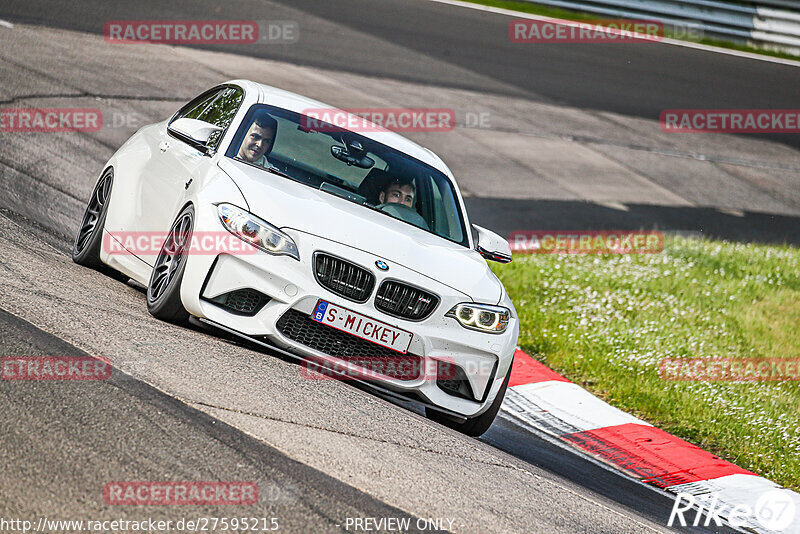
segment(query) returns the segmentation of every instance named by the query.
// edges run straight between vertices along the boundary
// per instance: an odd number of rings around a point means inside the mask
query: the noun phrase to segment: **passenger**
[[[395,178],[379,193],[379,200],[381,204],[400,203],[410,208],[414,208],[415,193],[416,193],[413,181],[407,179]]]

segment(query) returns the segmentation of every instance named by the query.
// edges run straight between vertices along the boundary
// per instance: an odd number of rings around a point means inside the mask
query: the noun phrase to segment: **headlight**
[[[244,241],[263,251],[275,255],[287,255],[299,261],[299,254],[296,244],[289,236],[277,228],[246,211],[232,205],[225,203],[217,205],[219,217],[226,229]]]
[[[510,310],[502,307],[481,304],[465,303],[460,303],[453,307],[450,311],[446,313],[447,317],[455,318],[463,327],[490,333],[501,333],[505,331],[508,325],[510,316]]]

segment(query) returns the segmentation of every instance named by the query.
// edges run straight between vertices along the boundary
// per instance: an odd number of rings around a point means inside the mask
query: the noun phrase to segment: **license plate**
[[[412,338],[412,334],[379,321],[325,301],[319,300],[311,317],[313,320],[404,354],[407,352]]]

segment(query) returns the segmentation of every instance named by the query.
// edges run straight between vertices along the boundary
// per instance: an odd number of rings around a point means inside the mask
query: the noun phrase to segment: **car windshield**
[[[233,139],[226,156],[281,175],[309,186],[341,197],[468,247],[463,217],[451,182],[443,173],[399,151],[358,134],[308,116],[267,105],[258,104],[251,107]]]

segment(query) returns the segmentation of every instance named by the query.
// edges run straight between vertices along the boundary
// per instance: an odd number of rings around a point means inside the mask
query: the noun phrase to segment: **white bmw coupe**
[[[428,418],[477,437],[490,427],[506,392],[518,335],[518,321],[510,297],[484,260],[511,262],[509,243],[490,231],[469,224],[462,197],[449,168],[431,151],[357,117],[305,97],[246,80],[234,80],[204,92],[165,121],[140,128],[108,161],[92,194],[73,247],[73,260],[84,266],[115,269],[145,286],[148,311],[159,319],[175,322],[191,319],[248,339],[313,366],[314,374],[329,372],[363,382],[387,395],[424,404]],[[346,125],[363,124],[365,128],[344,128],[309,117],[308,109],[346,115]]]

